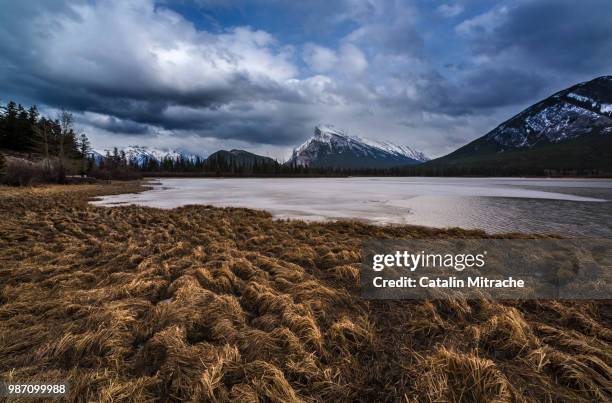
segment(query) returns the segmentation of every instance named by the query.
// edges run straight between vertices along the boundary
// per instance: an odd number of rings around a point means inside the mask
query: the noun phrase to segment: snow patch
[[[600,109],[601,113],[611,113],[612,115],[612,104],[601,104]]]
[[[585,103],[589,103],[593,104],[594,102],[596,105],[596,102],[590,98],[574,93],[570,93],[566,95],[568,96],[568,97]]]
[[[554,143],[581,135],[591,133],[594,127],[611,124],[610,118],[587,109],[567,102],[560,102],[551,106],[529,113],[525,113],[521,123],[512,127],[502,126],[490,133],[489,137],[495,140],[500,146],[518,148],[531,147],[542,141]],[[605,110],[612,112],[612,108],[601,108]]]

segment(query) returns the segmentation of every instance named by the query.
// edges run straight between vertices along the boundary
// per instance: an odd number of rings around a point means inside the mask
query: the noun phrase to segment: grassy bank
[[[36,188],[0,188],[0,375],[4,381],[69,381],[71,401],[128,400],[263,401],[520,401],[545,400],[586,401],[612,399],[612,303],[608,302],[506,301],[361,301],[358,285],[361,241],[368,238],[484,237],[480,231],[438,230],[410,226],[378,227],[355,222],[306,224],[298,221],[273,221],[267,213],[244,209],[191,206],[168,210],[132,206],[113,208],[92,207],[86,201],[96,195],[140,190],[138,182],[107,185],[52,186]]]

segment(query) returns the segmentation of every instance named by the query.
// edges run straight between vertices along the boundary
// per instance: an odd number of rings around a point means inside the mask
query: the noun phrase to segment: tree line
[[[0,162],[5,172],[10,169],[21,171],[30,175],[40,174],[42,180],[64,182],[67,174],[74,173],[85,174],[88,166],[88,160],[91,149],[90,142],[85,133],[78,133],[75,128],[73,115],[69,112],[63,110],[54,118],[41,115],[35,104],[27,108],[13,101],[9,101],[6,105],[0,105],[0,149],[7,153],[20,158],[9,163],[3,155]]]
[[[36,105],[27,108],[10,100],[5,106],[0,106],[0,148],[30,154],[35,153],[47,158],[54,156],[64,156],[68,158],[79,158],[86,157],[90,150],[90,143],[85,133],[77,133],[74,126],[74,116],[69,112],[62,110],[55,119],[40,115]]]

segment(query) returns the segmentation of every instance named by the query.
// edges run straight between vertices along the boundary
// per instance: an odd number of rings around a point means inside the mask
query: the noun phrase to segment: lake
[[[483,229],[490,233],[509,232],[533,232],[569,235],[612,238],[612,180],[493,178],[377,178],[356,177],[348,178],[165,178],[152,181],[154,189],[140,193],[104,196],[93,204],[111,206],[134,204],[162,208],[171,208],[191,204],[243,207],[267,210],[277,218],[294,218],[311,221],[318,220],[355,219],[380,224],[410,224],[437,227],[459,227],[473,229]]]

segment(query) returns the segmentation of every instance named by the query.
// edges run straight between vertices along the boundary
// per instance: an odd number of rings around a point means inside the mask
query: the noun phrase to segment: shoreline
[[[242,178],[293,178],[297,179],[312,178],[352,178],[350,177],[365,178],[369,177],[376,178],[454,178],[467,179],[471,178],[478,179],[556,179],[612,180],[612,175],[573,176],[569,175],[557,176],[540,176],[536,175],[516,176],[500,176],[472,175],[457,176],[423,175],[360,175],[352,174],[322,175],[308,174],[274,175],[254,174],[250,175],[214,174],[208,174],[184,172],[183,173],[175,172],[142,172],[144,178],[217,178],[221,179]]]
[[[276,221],[265,211],[192,205],[168,210],[136,206],[106,208],[89,205],[90,198],[103,194],[142,191],[147,182],[126,182],[103,185],[59,185],[30,188],[0,188],[0,230],[4,235],[0,243],[0,373],[2,381],[40,380],[69,382],[68,400],[119,400],[127,395],[136,400],[266,400],[291,402],[315,400],[355,401],[408,400],[606,400],[612,396],[607,383],[611,376],[610,301],[362,300],[358,286],[361,243],[368,238],[500,238],[482,231],[404,226],[383,227],[355,222],[307,223],[295,220]],[[508,234],[504,237],[534,238],[528,234]]]
[[[612,230],[606,223],[609,216],[605,205],[594,205],[612,200],[612,182],[604,181],[497,179],[414,179],[400,178],[392,179],[370,178],[315,178],[303,179],[309,183],[284,178],[268,179],[256,178],[208,179],[156,178],[148,182],[155,188],[142,194],[104,197],[93,204],[104,206],[128,205],[132,204],[167,209],[194,204],[246,208],[267,211],[279,220],[294,219],[310,222],[358,221],[374,225],[415,225],[442,229],[455,227],[476,230],[481,229],[490,234],[524,233],[557,234],[568,237],[609,236]],[[581,227],[578,222],[582,216],[591,217],[586,227]],[[513,218],[511,211],[518,216]]]

